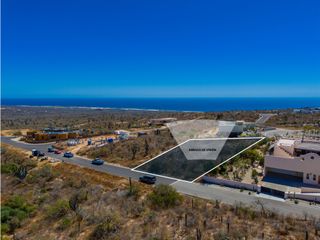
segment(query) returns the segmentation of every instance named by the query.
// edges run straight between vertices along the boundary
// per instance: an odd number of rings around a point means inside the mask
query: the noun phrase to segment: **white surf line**
[[[210,172],[223,164],[227,163],[229,161],[243,152],[249,149],[264,139],[266,138],[264,137],[253,137],[255,138],[250,138],[253,139],[259,139],[259,138],[261,139],[256,142],[252,144],[246,148],[242,150],[236,154],[224,161],[219,164],[213,168],[196,178],[191,182],[195,182],[197,180]],[[250,139],[249,137],[244,139]],[[230,138],[233,139],[238,139],[236,138]]]

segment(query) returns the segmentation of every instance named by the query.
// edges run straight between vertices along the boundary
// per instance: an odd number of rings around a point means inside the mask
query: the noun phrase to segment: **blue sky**
[[[70,0],[11,0],[2,2],[2,98],[44,97],[261,97],[292,96],[311,97],[320,95],[320,1],[297,1],[293,0],[273,1],[241,1],[235,0],[185,1],[148,0],[144,1]]]

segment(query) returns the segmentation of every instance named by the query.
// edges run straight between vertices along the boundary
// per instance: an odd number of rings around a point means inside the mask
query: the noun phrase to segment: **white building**
[[[268,155],[265,156],[264,171],[264,176],[275,174],[280,177],[294,178],[297,180],[301,180],[303,183],[318,186],[320,187],[320,142],[309,142],[298,140],[281,139],[276,143],[270,151]]]

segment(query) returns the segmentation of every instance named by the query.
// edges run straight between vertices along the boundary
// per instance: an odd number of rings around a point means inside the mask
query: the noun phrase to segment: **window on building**
[[[316,181],[316,175],[314,173],[313,177],[313,181]]]
[[[309,179],[309,174],[307,172],[306,179]]]

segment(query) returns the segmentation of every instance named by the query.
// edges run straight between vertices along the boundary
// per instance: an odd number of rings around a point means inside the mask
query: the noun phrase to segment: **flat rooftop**
[[[295,147],[295,149],[304,150],[309,151],[320,152],[320,142],[304,142],[297,144]]]

